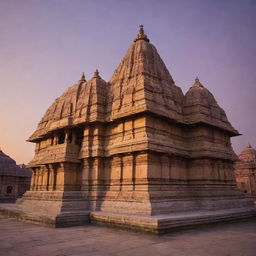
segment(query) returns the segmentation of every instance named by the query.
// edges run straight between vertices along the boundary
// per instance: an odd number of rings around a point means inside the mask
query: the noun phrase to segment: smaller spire
[[[83,71],[80,81],[86,81],[84,72]]]
[[[101,77],[100,77],[98,69],[96,69],[96,71],[94,73],[94,78],[98,78],[101,79]]]
[[[247,148],[252,148],[251,144],[248,142]],[[1,150],[1,149],[0,148],[0,150]]]
[[[145,40],[143,41],[149,42],[150,41],[147,36],[144,32],[144,28],[143,25],[140,25],[140,27],[139,32],[134,40],[134,42],[136,42],[140,40]]]

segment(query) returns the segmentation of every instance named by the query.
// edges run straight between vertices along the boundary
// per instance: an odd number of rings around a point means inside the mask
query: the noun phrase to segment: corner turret
[[[203,86],[198,77],[196,77],[195,82],[185,95],[183,107],[183,111],[184,119],[185,123],[190,124],[202,123],[217,127],[228,132],[233,136],[240,135],[232,126],[229,122],[225,113],[223,109],[219,106],[211,92]]]

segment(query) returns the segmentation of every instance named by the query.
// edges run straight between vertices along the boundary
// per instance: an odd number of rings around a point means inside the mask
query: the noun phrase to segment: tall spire
[[[145,40],[143,41],[149,42],[150,41],[147,36],[144,32],[144,30],[143,25],[140,25],[139,33],[138,34],[134,40],[134,42],[136,42],[140,40]]]

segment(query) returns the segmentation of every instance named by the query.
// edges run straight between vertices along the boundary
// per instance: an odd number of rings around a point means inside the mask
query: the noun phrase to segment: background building
[[[31,172],[30,170],[25,168],[25,165],[16,165],[16,162],[11,158],[8,155],[4,154],[2,150],[0,148],[0,202],[13,201],[14,201],[19,197],[21,196],[29,189],[31,176]]]
[[[238,187],[240,189],[245,193],[252,196],[256,197],[256,151],[249,143],[248,146],[240,153],[238,157],[239,159],[235,164],[235,174]]]

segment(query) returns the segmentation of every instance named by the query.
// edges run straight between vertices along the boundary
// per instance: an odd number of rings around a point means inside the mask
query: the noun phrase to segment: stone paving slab
[[[29,223],[19,222],[13,219],[6,219],[0,216],[0,256],[70,256],[95,256],[132,256],[154,256],[158,255],[185,256],[255,256],[256,248],[256,220],[252,220],[247,222],[212,225],[190,230],[176,232],[165,235],[159,236],[128,231],[115,228],[104,227],[92,225],[76,227],[56,229],[36,225]]]

